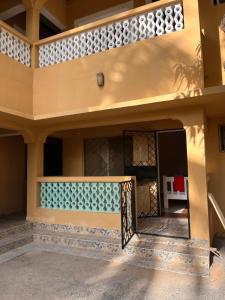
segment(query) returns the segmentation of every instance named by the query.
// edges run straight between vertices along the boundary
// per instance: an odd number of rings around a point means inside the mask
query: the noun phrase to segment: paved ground
[[[31,248],[29,252],[13,258],[0,264],[0,299],[3,300],[45,300],[58,299],[62,300],[67,299],[129,299],[154,299],[161,300],[168,299],[179,300],[188,299],[192,300],[196,299],[209,300],[207,299],[220,300],[225,299],[225,262],[216,259],[211,270],[210,277],[197,277],[187,276],[171,273],[146,269],[133,266],[122,263],[108,262],[104,260],[84,257],[62,253],[55,251],[45,251],[42,249],[36,249]]]

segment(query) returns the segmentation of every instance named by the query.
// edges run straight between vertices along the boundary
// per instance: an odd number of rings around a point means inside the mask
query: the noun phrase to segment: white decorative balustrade
[[[100,27],[49,43],[39,46],[39,67],[44,67],[76,59],[82,57],[109,50],[109,49],[121,47],[135,42],[152,38],[165,34],[181,30],[184,28],[183,8],[181,4],[175,4],[134,16]]]
[[[30,44],[26,42],[10,32],[0,26],[0,53],[4,54],[17,61],[29,67],[31,64],[31,49]]]

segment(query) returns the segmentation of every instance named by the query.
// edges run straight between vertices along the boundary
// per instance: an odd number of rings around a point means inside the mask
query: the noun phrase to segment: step
[[[20,221],[22,222],[9,222],[8,226],[2,226],[0,229],[0,255],[4,254],[10,251],[18,248],[33,242],[33,227],[32,223],[24,221]]]
[[[45,230],[43,231],[34,230],[33,237],[35,243],[53,246],[57,246],[76,250],[100,252],[104,255],[110,255],[114,258],[118,257],[122,257],[124,261],[144,267],[148,267],[150,268],[195,275],[207,275],[209,271],[209,252],[201,246],[195,244],[195,242],[184,241],[176,243],[175,241],[171,242],[171,239],[155,238],[157,237],[151,238],[136,236],[129,243],[123,251],[121,248],[121,239],[114,236],[97,236],[94,234],[87,234],[69,233]]]
[[[72,233],[86,235],[90,235],[98,237],[105,237],[119,239],[121,238],[121,231],[112,229],[97,228],[83,227],[70,225],[52,224],[47,224],[43,223],[33,222],[33,228],[34,230],[43,232],[48,231],[60,233]]]
[[[18,234],[22,234],[33,229],[33,224],[30,222],[25,221],[18,225],[10,226],[8,228],[0,229],[0,240],[4,238],[6,238],[10,236],[13,236]]]
[[[0,239],[0,255],[5,253],[11,250],[21,247],[30,243],[33,242],[33,236],[32,232],[26,232],[28,233],[12,235],[6,238]]]

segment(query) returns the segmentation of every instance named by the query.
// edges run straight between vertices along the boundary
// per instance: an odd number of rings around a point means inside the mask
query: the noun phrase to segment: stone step
[[[0,255],[1,255],[9,251],[23,246],[33,242],[33,236],[32,231],[21,234],[16,234],[9,236],[10,237],[0,239]]]
[[[0,232],[0,255],[4,254],[10,251],[18,248],[33,242],[33,224],[29,222],[23,221],[19,222],[9,222],[4,226],[1,227]]]
[[[174,241],[172,246],[166,238],[166,240],[153,238],[140,238],[139,236],[135,236],[126,247],[123,251],[121,248],[121,239],[103,236],[99,236],[88,234],[67,233],[47,230],[40,232],[36,230],[33,234],[34,242],[38,244],[42,244],[54,246],[61,246],[66,248],[83,250],[96,251],[115,257],[123,257],[123,260],[134,263],[140,266],[188,274],[199,275],[207,275],[209,271],[209,252],[203,248],[195,246],[189,242],[184,242],[176,244]]]
[[[36,231],[45,232],[43,231],[48,231],[60,233],[68,233],[86,235],[98,237],[105,237],[115,239],[120,239],[121,237],[121,231],[112,229],[97,228],[83,227],[76,226],[70,225],[53,224],[49,224],[33,222],[33,229]]]
[[[22,234],[33,229],[33,224],[31,222],[27,222],[25,221],[18,225],[10,226],[8,228],[0,229],[0,240],[6,238],[20,234]]]

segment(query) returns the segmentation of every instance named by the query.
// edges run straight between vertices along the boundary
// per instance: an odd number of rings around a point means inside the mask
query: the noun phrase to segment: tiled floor
[[[180,237],[187,238],[189,237],[188,232],[188,218],[181,218],[175,217],[177,218],[159,217],[150,217],[148,218],[139,218],[138,221],[138,231],[142,233],[149,234],[155,234],[165,236]]]

